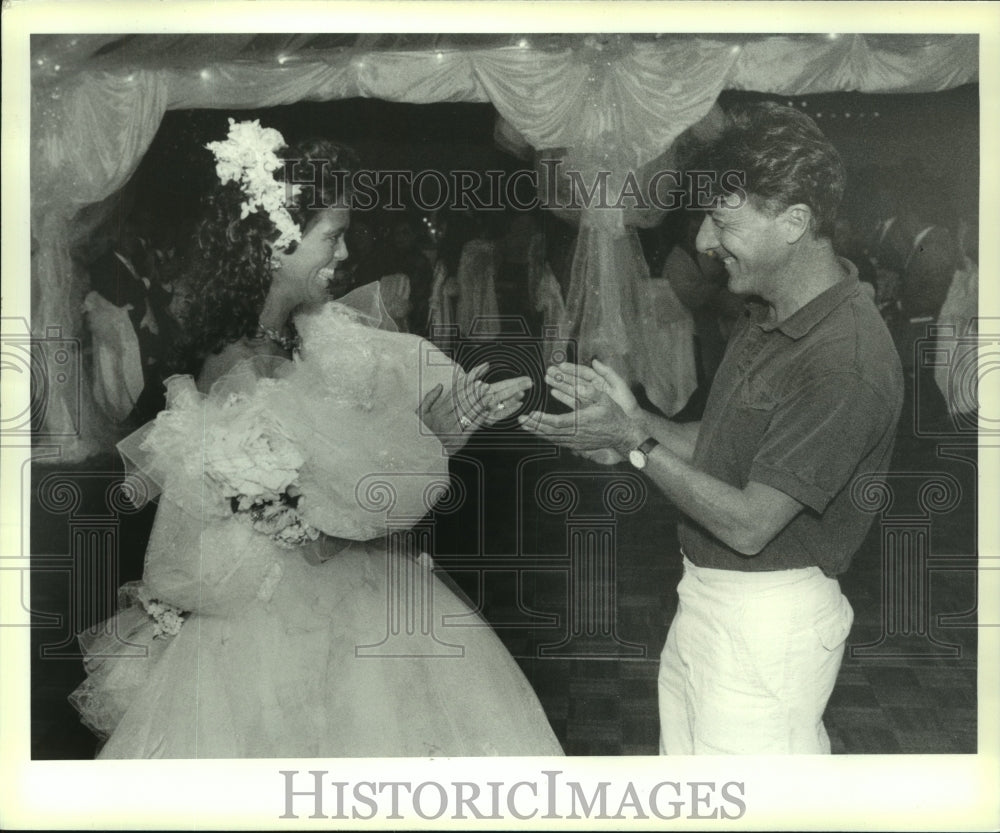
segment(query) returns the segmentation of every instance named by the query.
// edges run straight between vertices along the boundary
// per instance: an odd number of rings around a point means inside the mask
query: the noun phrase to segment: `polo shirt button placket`
[[[752,324],[751,329],[737,364],[738,371],[741,377],[745,377],[749,373],[762,349],[764,345],[765,337],[764,331],[757,324]]]

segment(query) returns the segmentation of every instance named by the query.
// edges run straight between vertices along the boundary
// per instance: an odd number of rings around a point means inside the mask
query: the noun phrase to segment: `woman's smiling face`
[[[281,268],[275,272],[275,278],[294,286],[296,293],[301,295],[301,303],[320,302],[330,299],[330,285],[336,274],[336,266],[347,258],[348,252],[345,240],[350,221],[350,211],[345,207],[331,207],[324,210],[313,219],[294,251],[289,253],[279,253]]]

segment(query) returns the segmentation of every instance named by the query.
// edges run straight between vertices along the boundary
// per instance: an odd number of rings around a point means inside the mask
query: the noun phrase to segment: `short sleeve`
[[[871,385],[853,372],[827,374],[797,390],[787,399],[776,406],[775,413],[752,464],[749,479],[775,488],[818,512],[822,512],[834,497],[847,485],[861,461],[873,450],[890,426],[895,410]]]

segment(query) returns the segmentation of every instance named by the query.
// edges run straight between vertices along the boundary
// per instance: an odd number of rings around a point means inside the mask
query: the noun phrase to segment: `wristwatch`
[[[649,437],[636,448],[628,452],[628,459],[631,465],[637,469],[641,470],[645,468],[647,464],[649,453],[660,444],[655,438]]]

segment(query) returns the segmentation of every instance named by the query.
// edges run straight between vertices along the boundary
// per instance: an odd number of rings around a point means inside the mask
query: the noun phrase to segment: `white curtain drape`
[[[662,154],[683,131],[708,115],[723,88],[797,94],[833,91],[908,92],[941,90],[977,79],[978,36],[894,37],[847,35],[832,40],[813,36],[764,37],[701,36],[633,43],[626,34],[585,40],[576,48],[549,49],[524,46],[439,51],[339,52],[322,57],[215,61],[205,41],[177,41],[175,53],[79,70],[65,77],[37,76],[32,89],[32,234],[38,245],[33,257],[32,328],[37,336],[58,325],[64,337],[79,336],[85,284],[71,262],[69,249],[100,217],[89,211],[87,224],[79,220],[79,209],[106,199],[126,183],[148,147],[167,108],[261,108],[309,100],[330,100],[362,96],[410,103],[491,101],[502,117],[537,150],[559,148],[582,169],[638,170]],[[606,273],[633,244],[622,239],[626,216],[589,217],[575,259],[590,265],[576,274],[587,286],[572,285],[567,301],[574,324],[591,314],[591,304],[601,304],[594,332],[617,349],[620,338],[610,331],[626,324],[639,275],[629,271],[616,277]],[[96,421],[84,415],[76,442],[64,445],[64,460],[96,451]],[[50,401],[45,420],[52,433],[62,435],[80,406],[68,401]],[[599,295],[611,285],[620,297],[612,302]]]

